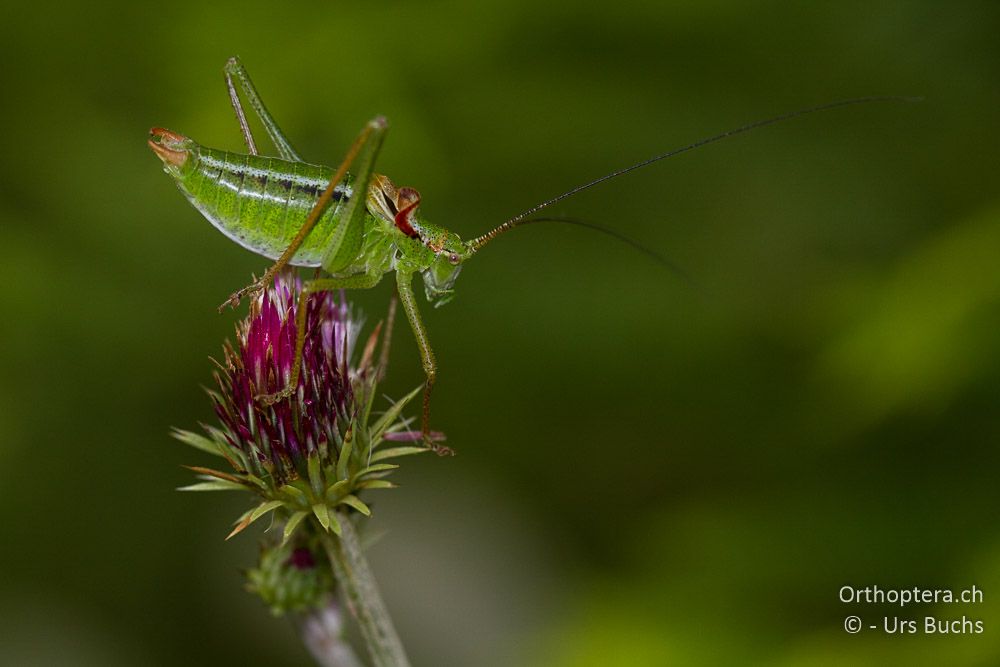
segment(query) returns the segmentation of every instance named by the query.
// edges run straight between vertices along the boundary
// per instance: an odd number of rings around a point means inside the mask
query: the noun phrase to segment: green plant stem
[[[324,531],[320,531],[322,541],[347,606],[356,620],[374,667],[409,667],[409,662],[378,589],[374,578],[362,551],[359,538],[350,519],[345,512],[338,511],[337,516],[341,529],[340,537]]]
[[[343,636],[343,624],[344,614],[339,602],[332,600],[327,606],[314,610],[300,620],[299,630],[305,644],[320,667],[363,667],[363,664],[357,657],[353,649]]]

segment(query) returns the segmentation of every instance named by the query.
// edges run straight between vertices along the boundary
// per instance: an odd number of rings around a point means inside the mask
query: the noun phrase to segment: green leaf
[[[338,502],[348,505],[366,516],[371,516],[371,511],[368,506],[354,495],[347,495]]]
[[[323,490],[323,480],[320,460],[318,455],[314,454],[307,457],[307,466],[310,483],[313,491],[316,495],[321,495]]]
[[[331,526],[331,518],[327,505],[323,503],[317,503],[312,506],[313,515],[314,514],[324,530],[329,531]]]
[[[238,476],[198,466],[183,466],[197,473],[215,478],[232,482],[239,483],[242,481]]]
[[[295,504],[304,506],[308,504],[308,498],[306,492],[305,492],[293,483],[282,485],[277,491],[286,497]]]
[[[209,425],[201,424],[209,434],[210,438],[216,441],[225,456],[239,461],[240,467],[245,470],[249,469],[249,463],[245,453],[237,447],[230,444],[224,432],[217,428]]]
[[[250,482],[262,489],[262,490],[267,491],[268,487],[266,483],[260,478],[254,475],[249,473],[245,473],[244,476],[245,479]]]
[[[360,428],[356,430],[352,430],[353,437],[352,446],[352,455],[356,454],[355,459],[361,461],[367,461],[370,457],[372,448],[372,442],[370,438],[370,432],[364,428]]]
[[[399,400],[388,409],[370,429],[372,442],[378,442],[384,433],[398,418],[403,409],[419,392],[423,390],[423,385],[420,385],[410,393]]]
[[[181,487],[177,487],[179,491],[215,491],[238,490],[245,491],[249,489],[244,485],[224,480],[212,480]]]
[[[375,473],[394,470],[399,468],[398,464],[381,463],[379,464],[372,465],[363,469],[356,473],[355,478],[359,478],[363,476]]]
[[[283,501],[267,501],[244,513],[237,521],[237,525],[233,530],[226,538],[226,541],[242,531],[255,521],[266,514],[283,505]]]
[[[174,438],[188,445],[200,450],[216,456],[223,456],[222,450],[216,441],[196,433],[182,429],[174,428],[171,434]]]
[[[368,389],[363,411],[360,417],[359,423],[366,424],[368,423],[375,398],[377,394],[376,389],[377,383],[373,381],[369,386]]]
[[[340,523],[338,519],[334,514],[330,514],[330,529],[335,535],[340,536],[342,532],[342,528]]]
[[[283,533],[282,546],[287,542],[303,519],[304,519],[310,514],[305,511],[299,511],[294,513],[293,513],[285,525]]]
[[[341,533],[341,526],[335,515],[331,513],[329,508],[326,504],[318,503],[312,506],[313,513],[317,518],[324,529],[339,536]]]
[[[357,486],[358,489],[384,489],[397,488],[397,485],[391,482],[385,480],[375,479],[370,479],[359,483]]]
[[[284,505],[283,501],[275,500],[263,503],[253,510],[250,516],[250,522],[256,521],[258,519],[262,516]]]
[[[347,433],[338,458],[336,472],[338,480],[342,480],[347,478],[347,469],[353,445],[353,425]]]
[[[419,446],[401,446],[391,448],[383,449],[376,451],[369,460],[373,463],[391,458],[421,453],[430,451],[427,447]]]
[[[350,480],[340,480],[329,487],[326,492],[326,497],[330,502],[334,501],[348,490],[350,484]]]

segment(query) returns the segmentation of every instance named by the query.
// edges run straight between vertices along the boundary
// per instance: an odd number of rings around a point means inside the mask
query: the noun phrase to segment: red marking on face
[[[394,221],[397,228],[410,238],[417,238],[420,234],[412,227],[411,220],[420,202],[420,195],[418,191],[409,187],[403,187],[398,190],[397,197],[397,212],[394,218]]]

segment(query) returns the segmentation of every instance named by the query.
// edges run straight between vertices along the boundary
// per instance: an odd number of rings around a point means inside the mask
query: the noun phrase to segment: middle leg
[[[423,405],[421,427],[421,432],[424,445],[440,455],[450,455],[454,453],[451,449],[436,442],[430,430],[429,420],[430,402],[431,393],[436,380],[437,370],[436,360],[425,328],[418,310],[412,286],[412,273],[407,273],[397,268],[396,274],[399,299],[407,316],[419,348],[422,364],[426,377],[423,398]]]

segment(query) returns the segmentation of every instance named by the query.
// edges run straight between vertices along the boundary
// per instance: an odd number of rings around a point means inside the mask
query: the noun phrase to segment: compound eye
[[[456,265],[459,263],[459,259],[460,259],[457,253],[451,253],[448,255],[448,259],[451,264]]]

